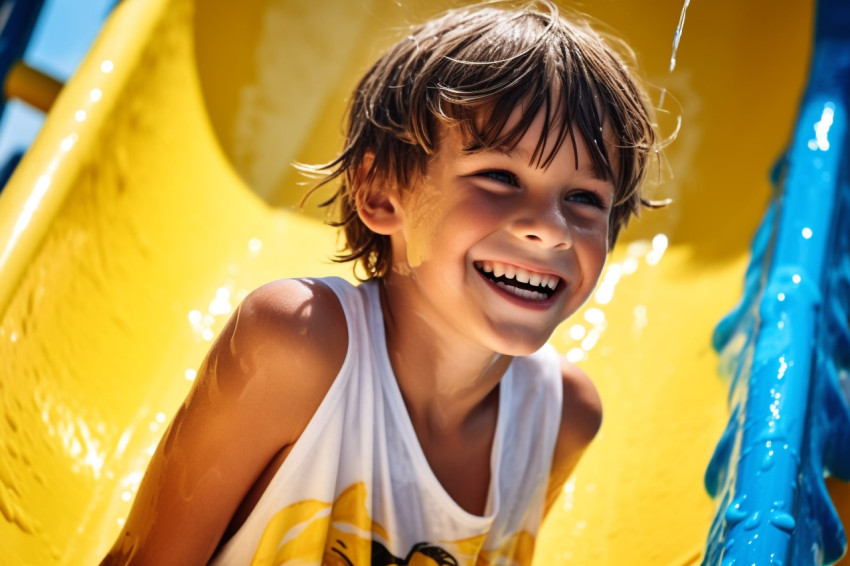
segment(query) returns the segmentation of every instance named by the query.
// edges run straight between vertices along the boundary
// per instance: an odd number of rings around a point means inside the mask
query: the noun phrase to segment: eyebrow
[[[488,148],[475,149],[474,146],[465,145],[462,149],[472,155],[476,153],[493,152],[504,155],[514,160],[521,160],[530,165],[532,161],[527,151],[516,145],[512,147],[502,146],[496,146]],[[589,164],[585,164],[576,168],[577,172],[583,175],[586,175],[596,180],[606,182],[614,182],[613,178],[604,171],[597,171],[597,168],[593,166],[593,163],[591,159]]]

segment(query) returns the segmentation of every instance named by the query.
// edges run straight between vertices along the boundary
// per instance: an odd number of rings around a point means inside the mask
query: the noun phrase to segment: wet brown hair
[[[495,148],[512,149],[528,130],[537,114],[543,110],[546,122],[530,161],[546,168],[566,139],[570,138],[577,157],[577,144],[570,134],[574,127],[586,142],[596,174],[615,181],[615,199],[609,222],[609,247],[614,245],[621,228],[644,206],[657,206],[641,196],[640,188],[650,157],[658,151],[654,115],[646,94],[624,61],[635,59],[622,44],[599,35],[582,17],[562,18],[554,4],[546,0],[514,8],[499,8],[492,2],[453,10],[416,28],[381,57],[362,78],[350,101],[345,145],[340,157],[327,164],[305,168],[324,176],[315,189],[341,176],[339,189],[321,206],[333,206],[337,217],[329,222],[344,229],[345,247],[335,260],[360,262],[368,278],[383,277],[391,265],[389,237],[371,232],[357,215],[357,201],[363,202],[363,193],[385,185],[407,190],[418,175],[424,175],[429,158],[437,151],[440,124],[458,123],[472,152]],[[517,123],[506,129],[509,116],[521,104],[523,114]],[[602,143],[603,125],[616,139]],[[551,132],[556,132],[555,143],[546,144]],[[375,156],[366,173],[367,155]]]

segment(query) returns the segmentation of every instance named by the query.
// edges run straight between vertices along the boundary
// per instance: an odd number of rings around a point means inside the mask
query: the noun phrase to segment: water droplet
[[[779,512],[774,514],[773,514],[769,520],[770,524],[783,531],[789,533],[793,531],[796,525],[795,519],[790,514],[783,512]]]
[[[741,501],[735,500],[728,506],[724,516],[727,522],[731,525],[736,524],[746,518],[747,514],[741,507]]]
[[[573,348],[566,354],[567,360],[573,363],[577,363],[583,360],[586,356],[585,351],[580,348]]]
[[[774,463],[774,453],[771,449],[762,461],[761,466],[761,470],[765,471],[772,467]]]
[[[755,529],[759,526],[761,522],[761,518],[760,513],[756,511],[744,522],[743,526],[745,530],[751,530]]]
[[[590,323],[596,325],[602,324],[605,320],[605,315],[603,311],[597,308],[589,308],[585,313],[584,318]]]
[[[583,326],[579,324],[575,324],[570,328],[569,333],[570,337],[575,340],[581,340],[586,334],[586,330]]]

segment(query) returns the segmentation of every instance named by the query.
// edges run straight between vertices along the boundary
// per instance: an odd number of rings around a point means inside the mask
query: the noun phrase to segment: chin
[[[541,338],[537,337],[521,336],[505,337],[500,341],[499,346],[496,350],[502,355],[513,356],[527,356],[533,354],[547,343],[549,336]]]

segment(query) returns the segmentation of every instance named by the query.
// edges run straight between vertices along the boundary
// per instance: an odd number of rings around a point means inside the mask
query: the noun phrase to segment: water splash
[[[691,0],[684,0],[684,2],[677,27],[675,31],[669,69],[669,73],[672,73],[676,65],[676,56],[681,38],[687,9]],[[662,87],[658,105],[658,109],[663,108],[664,102],[666,97],[667,89]]]
[[[676,55],[679,45],[682,33],[686,15],[686,12],[690,2],[690,0],[685,0],[683,6],[675,33],[674,38],[669,70],[672,73],[675,68],[676,62]]]

